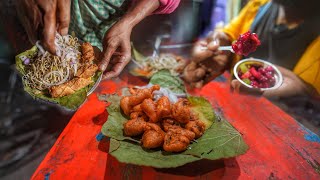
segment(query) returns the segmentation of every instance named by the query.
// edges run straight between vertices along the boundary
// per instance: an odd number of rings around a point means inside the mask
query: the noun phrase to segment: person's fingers
[[[43,42],[44,48],[50,52],[50,53],[55,54],[55,42],[54,44],[56,29],[56,4],[52,4],[52,6],[48,7],[47,7],[43,10],[45,11],[44,20],[43,38]]]
[[[194,71],[195,73],[195,78],[197,78],[197,80],[203,78],[206,72],[206,70],[202,68],[198,68]]]
[[[205,69],[201,68],[198,68],[192,71],[189,71],[189,75],[188,73],[189,76],[185,78],[188,82],[195,82],[199,81],[203,79],[206,73]]]
[[[197,67],[197,63],[196,63],[192,61],[185,67],[185,71],[192,71],[196,69]]]
[[[129,62],[131,58],[131,47],[129,39],[128,41],[124,41],[120,47],[121,47],[121,54],[123,55],[117,56],[114,57],[119,59],[114,59],[116,60],[116,64],[115,64],[110,72],[106,72],[104,75],[104,79],[109,79],[117,76],[121,73],[124,68]]]
[[[212,38],[211,36],[212,40],[219,40],[219,45],[222,46],[227,46],[231,44],[230,39],[227,34],[226,34],[223,32],[219,31],[215,31],[212,36]]]
[[[214,40],[207,45],[208,50],[215,51],[217,51],[219,47],[219,40]]]
[[[221,71],[225,69],[226,69],[226,68],[228,64],[228,58],[224,55],[218,55],[214,56],[213,60],[215,64],[215,67],[213,67],[217,70]]]
[[[206,41],[202,40],[200,41],[198,41],[195,45],[192,52],[192,60],[196,62],[199,62],[204,60],[213,55],[214,55],[214,52],[212,51],[207,49],[207,45],[208,45]]]
[[[194,82],[198,81],[203,78],[206,72],[207,71],[203,68],[198,66],[197,63],[193,62],[191,62],[191,64],[190,62],[184,70],[183,73],[183,79],[188,82]]]
[[[57,5],[58,12],[57,17],[59,22],[58,23],[59,27],[58,28],[58,32],[62,35],[67,35],[68,33],[69,26],[70,20],[70,11],[71,1],[69,0],[58,0]]]
[[[203,80],[201,80],[192,84],[194,86],[192,87],[198,88],[202,88],[203,86]]]
[[[113,70],[104,73],[103,78],[104,79],[110,79],[119,75],[127,64],[128,64],[130,59],[128,57],[124,56],[119,56],[114,58],[121,58],[121,61],[120,59],[118,64],[117,62],[112,69]]]
[[[230,84],[231,87],[233,91],[239,93],[240,91],[241,82],[240,82],[237,80],[232,80]]]
[[[100,71],[105,71],[109,63],[112,56],[116,50],[118,45],[117,42],[113,41],[111,41],[106,45],[104,46],[103,51],[101,56],[101,60],[99,66]]]
[[[242,94],[257,96],[261,96],[263,93],[264,92],[256,88],[251,88],[247,87],[244,85],[239,81],[235,79],[236,80],[232,80],[230,85],[231,85],[232,90],[235,92]]]

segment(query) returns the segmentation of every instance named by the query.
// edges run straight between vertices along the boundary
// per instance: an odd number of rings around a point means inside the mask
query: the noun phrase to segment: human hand
[[[228,45],[229,41],[227,36],[221,32],[216,32],[212,34],[214,35],[209,35],[206,40],[198,41],[193,49],[192,56],[192,60],[190,64],[188,64],[184,70],[183,75],[184,80],[191,84],[192,87],[200,88],[204,85],[217,77],[223,73],[228,66],[230,61],[230,57],[231,53],[224,51],[219,51],[218,48],[221,45]],[[204,51],[204,47],[208,47]]]
[[[185,68],[183,72],[183,79],[190,84],[191,87],[200,88],[220,75],[224,72],[224,69],[214,68],[219,66],[217,61],[215,61],[209,58],[200,62],[191,61]]]
[[[130,37],[132,29],[132,27],[131,26],[121,22],[118,22],[107,31],[103,40],[103,50],[101,60],[99,67],[101,71],[105,72],[103,78],[105,79],[109,79],[118,76],[124,68],[129,62],[131,57],[131,52]]]
[[[27,34],[32,44],[35,44],[36,41],[40,39],[45,49],[54,54],[56,53],[54,41],[55,39],[55,34],[57,31],[62,35],[67,35],[70,21],[70,12],[71,0],[22,0],[15,2],[19,18],[26,31]]]
[[[227,46],[231,44],[229,38],[225,33],[221,32],[214,32],[209,34],[206,38],[206,39],[201,40],[196,43],[192,51],[192,60],[196,62],[199,62],[207,59],[210,58],[214,59],[217,56],[222,55],[226,57],[223,57],[224,61],[227,61],[228,57],[232,54],[228,51],[219,51],[218,48],[220,46]],[[222,60],[222,57],[217,58]]]
[[[307,95],[317,97],[319,97],[319,95],[315,89],[309,84],[305,82],[295,74],[291,71],[282,67],[277,66],[277,67],[282,74],[283,78],[283,82],[281,86],[279,88],[271,90],[262,91],[258,89],[254,88],[249,88],[245,86],[240,82],[237,80],[232,80],[231,83],[231,88],[235,91],[239,93],[244,94],[259,96],[272,97],[287,97],[299,95]]]

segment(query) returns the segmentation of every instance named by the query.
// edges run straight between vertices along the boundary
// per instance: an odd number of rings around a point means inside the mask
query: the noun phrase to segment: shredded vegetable
[[[152,73],[153,74],[161,70],[166,69],[170,71],[171,75],[176,76],[180,75],[179,74],[179,71],[184,67],[185,63],[183,60],[177,57],[172,54],[160,54],[160,56],[150,56],[145,59],[146,60],[141,61],[137,61],[133,60],[134,63],[137,64],[138,67],[147,71]]]
[[[172,92],[170,89],[161,87],[160,90],[156,91],[154,91],[154,97],[152,97],[156,100],[157,100],[163,96],[169,97],[167,98],[169,99],[171,103],[175,103],[177,102],[179,98],[185,98],[188,96],[184,93],[180,93],[180,94]],[[154,85],[149,83],[148,85],[144,86],[136,86],[134,87],[140,89],[149,88],[153,86]]]
[[[77,72],[78,66],[81,66],[79,61],[81,57],[80,46],[78,39],[69,35],[65,36],[62,36],[57,33],[55,39],[56,51],[56,55],[53,55],[43,49],[43,48],[37,41],[36,45],[38,49],[38,53],[35,57],[31,58],[29,63],[25,65],[25,74],[23,77],[23,82],[26,86],[37,90],[42,91],[52,86],[62,84],[72,79]]]

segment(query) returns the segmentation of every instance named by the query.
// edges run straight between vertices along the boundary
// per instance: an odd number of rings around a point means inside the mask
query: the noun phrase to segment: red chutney
[[[241,35],[240,36],[236,42],[232,44],[232,48],[236,54],[241,55],[242,55],[246,56],[252,52],[254,52],[260,44],[261,44],[259,38],[258,40],[258,36],[254,33],[252,33],[249,31]]]

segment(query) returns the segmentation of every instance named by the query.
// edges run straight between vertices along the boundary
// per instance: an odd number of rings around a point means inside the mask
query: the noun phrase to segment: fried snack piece
[[[135,95],[137,93],[138,89],[136,88],[131,87],[130,86],[129,91],[131,94],[131,95]]]
[[[202,121],[196,120],[194,121],[188,121],[190,122],[186,124],[185,127],[186,129],[191,131],[195,133],[195,138],[198,138],[202,136],[205,130],[205,125]]]
[[[141,108],[146,115],[150,118],[150,122],[156,123],[157,122],[160,120],[162,119],[160,118],[169,117],[171,114],[171,105],[169,100],[167,97],[163,96],[155,103],[152,99],[145,99],[141,104]]]
[[[153,91],[161,89],[159,85],[155,85],[150,88],[142,89],[138,89],[130,96],[124,96],[120,101],[120,106],[124,113],[124,114],[128,116],[130,113],[133,107],[143,102],[145,99],[152,98],[152,95]]]
[[[125,123],[124,124],[124,134],[127,136],[136,136],[140,135],[145,132],[147,124],[144,120],[143,118],[137,117],[139,118],[129,120]]]
[[[132,108],[132,112],[143,112],[142,107],[141,109],[141,104],[139,104],[137,105]]]
[[[168,98],[169,97],[163,96],[157,101],[157,115],[159,119],[162,118],[168,117],[171,116],[171,104]]]
[[[160,147],[163,145],[164,141],[165,134],[159,126],[159,125],[152,123],[147,123],[146,130],[143,135],[141,141],[143,147],[149,149]]]
[[[132,112],[130,115],[130,119],[142,118],[144,121],[148,121],[149,120],[147,115],[141,111],[137,112]]]
[[[195,134],[191,131],[176,126],[175,128],[170,128],[166,134],[165,137],[163,147],[164,150],[168,152],[180,152],[186,150],[191,140],[193,140],[195,138]]]
[[[79,90],[92,83],[93,83],[92,79],[90,78],[82,78],[76,77],[69,81],[60,85],[52,86],[53,87],[49,88],[49,92],[53,98],[56,98],[66,96],[74,93],[78,90]]]
[[[158,122],[159,118],[157,115],[156,105],[154,101],[152,99],[148,98],[149,99],[145,99],[141,104],[141,108],[144,113],[149,117],[149,121],[154,123]]]
[[[130,103],[130,98],[129,96],[125,96],[121,98],[120,102],[120,106],[125,115],[127,115],[127,117],[130,113],[132,109],[132,105]]]
[[[173,119],[167,118],[169,119],[164,119],[162,122],[162,126],[165,132],[169,131],[169,129],[176,128],[176,127],[180,127],[180,125]]]
[[[84,64],[84,65],[80,67],[77,71],[76,75],[75,75],[76,77],[87,78],[94,76],[97,70],[98,70],[98,66],[95,64]]]
[[[86,42],[82,44],[81,47],[82,57],[81,62],[84,63],[91,63],[95,58],[94,50],[91,44],[87,42]]]
[[[193,115],[192,114],[190,110],[190,104],[188,100],[186,99],[179,99],[176,103],[172,105],[172,111],[171,109],[172,116],[175,120],[182,124],[185,124],[189,122]]]

